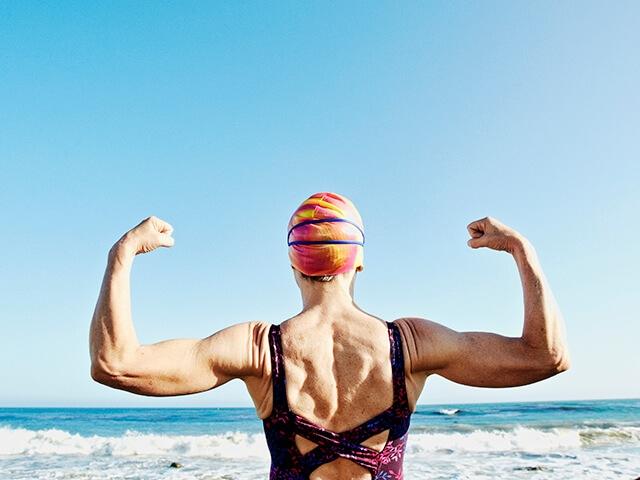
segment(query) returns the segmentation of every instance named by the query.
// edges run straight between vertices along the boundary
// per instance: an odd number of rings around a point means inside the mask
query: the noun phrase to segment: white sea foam
[[[511,452],[516,451],[538,453],[553,452],[569,449],[578,449],[593,445],[607,445],[636,443],[640,442],[640,427],[626,427],[602,429],[598,428],[569,428],[539,429],[524,427],[517,427],[510,430],[476,430],[469,432],[414,433],[410,435],[409,442],[410,452],[418,455],[423,452],[445,451],[458,452]]]
[[[168,455],[177,455],[191,457],[201,456],[234,459],[253,457],[268,459],[269,455],[265,439],[263,434],[251,434],[240,432],[231,432],[215,435],[173,435],[145,434],[129,430],[122,436],[117,437],[101,436],[83,436],[56,429],[38,430],[17,429],[5,427],[0,429],[0,455],[34,455],[61,454],[111,456]]]
[[[460,412],[460,410],[455,408],[449,409],[444,408],[444,409],[437,410],[439,414],[446,415],[450,416],[455,415]]]
[[[128,431],[123,436],[83,436],[56,429],[40,430],[31,430],[19,428],[1,427],[0,432],[0,455],[25,455],[32,456],[52,454],[60,455],[107,456],[117,457],[171,455],[232,459],[253,458],[267,460],[269,455],[264,435],[260,433],[231,432],[214,435],[172,435],[150,434]],[[636,444],[640,443],[640,427],[627,427],[610,428],[571,428],[541,429],[518,427],[508,430],[476,430],[469,432],[412,432],[409,437],[408,454],[420,457],[422,453],[439,452],[527,452],[540,453],[582,448],[595,445]]]
[[[552,451],[564,448],[578,448],[582,446],[579,431],[571,429],[546,432],[529,428],[520,427],[510,431],[488,430],[477,430],[467,433],[420,433],[410,436],[411,453],[430,452],[448,450],[452,452],[532,451],[536,452],[545,451]]]

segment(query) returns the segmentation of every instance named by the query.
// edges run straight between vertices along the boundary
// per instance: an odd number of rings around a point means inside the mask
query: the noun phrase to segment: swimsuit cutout
[[[308,480],[311,473],[320,466],[335,460],[340,457],[353,461],[370,471],[372,480],[402,480],[403,459],[411,416],[406,390],[403,353],[399,327],[391,322],[385,322],[388,329],[393,382],[393,403],[389,408],[365,422],[347,431],[341,432],[334,432],[311,422],[290,410],[287,401],[284,362],[279,325],[271,325],[269,332],[273,386],[273,409],[270,415],[263,420],[263,425],[272,460],[269,480]],[[389,429],[387,442],[382,450],[378,451],[360,444],[369,438]],[[294,442],[297,434],[317,444],[312,450],[302,454]]]

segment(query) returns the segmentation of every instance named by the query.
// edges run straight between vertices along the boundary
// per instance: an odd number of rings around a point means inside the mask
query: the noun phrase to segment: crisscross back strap
[[[288,410],[288,404],[286,396],[286,380],[284,366],[284,358],[282,348],[280,329],[280,325],[271,325],[269,333],[269,341],[271,356],[272,379],[273,387],[273,409],[283,412]]]
[[[308,478],[312,472],[322,465],[329,463],[341,457],[350,460],[359,465],[369,470],[373,478],[377,472],[379,461],[378,456],[380,455],[376,451],[361,453],[356,449],[350,450],[349,445],[338,444],[335,446],[318,446],[303,456],[301,462],[304,478]]]

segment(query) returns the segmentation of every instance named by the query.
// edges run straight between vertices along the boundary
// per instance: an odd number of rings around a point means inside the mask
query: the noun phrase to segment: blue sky
[[[250,406],[240,380],[192,397],[148,398],[108,389],[89,377],[88,329],[110,245],[125,231],[152,213],[174,224],[176,247],[136,259],[132,276],[134,321],[142,343],[180,337],[204,337],[232,323],[256,319],[277,323],[301,310],[301,301],[287,260],[286,225],[299,202],[317,191],[334,191],[352,198],[362,214],[367,234],[364,271],[357,280],[356,301],[363,309],[388,320],[406,316],[422,316],[460,330],[483,330],[518,336],[522,323],[522,294],[515,264],[508,254],[467,248],[466,224],[489,214],[518,230],[533,242],[566,321],[574,368],[548,381],[515,389],[483,389],[460,386],[432,377],[419,402],[436,403],[639,397],[637,340],[640,336],[638,281],[640,110],[639,5],[633,2],[482,2],[361,2],[199,3],[111,2],[100,4],[7,2],[0,4],[0,209],[4,227],[0,243],[1,405],[139,406]]]

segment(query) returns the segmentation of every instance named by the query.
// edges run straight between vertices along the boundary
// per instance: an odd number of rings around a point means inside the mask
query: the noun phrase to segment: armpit
[[[418,357],[418,353],[415,338],[415,333],[409,319],[405,318],[401,318],[394,321],[398,326],[401,332],[405,367],[405,373],[408,375],[414,372],[414,365]]]
[[[251,374],[242,378],[255,407],[257,416],[261,419],[266,418],[270,413],[272,408],[273,398],[271,383],[271,366],[270,351],[268,335],[271,324],[264,322],[255,321],[257,322],[250,322],[251,336],[249,360]]]
[[[403,353],[405,361],[405,380],[409,404],[412,412],[414,411],[419,397],[423,390],[426,380],[428,376],[428,372],[420,371],[416,371],[414,366],[417,362],[419,353],[418,351],[414,329],[409,319],[402,318],[395,321],[400,329],[403,347]]]

